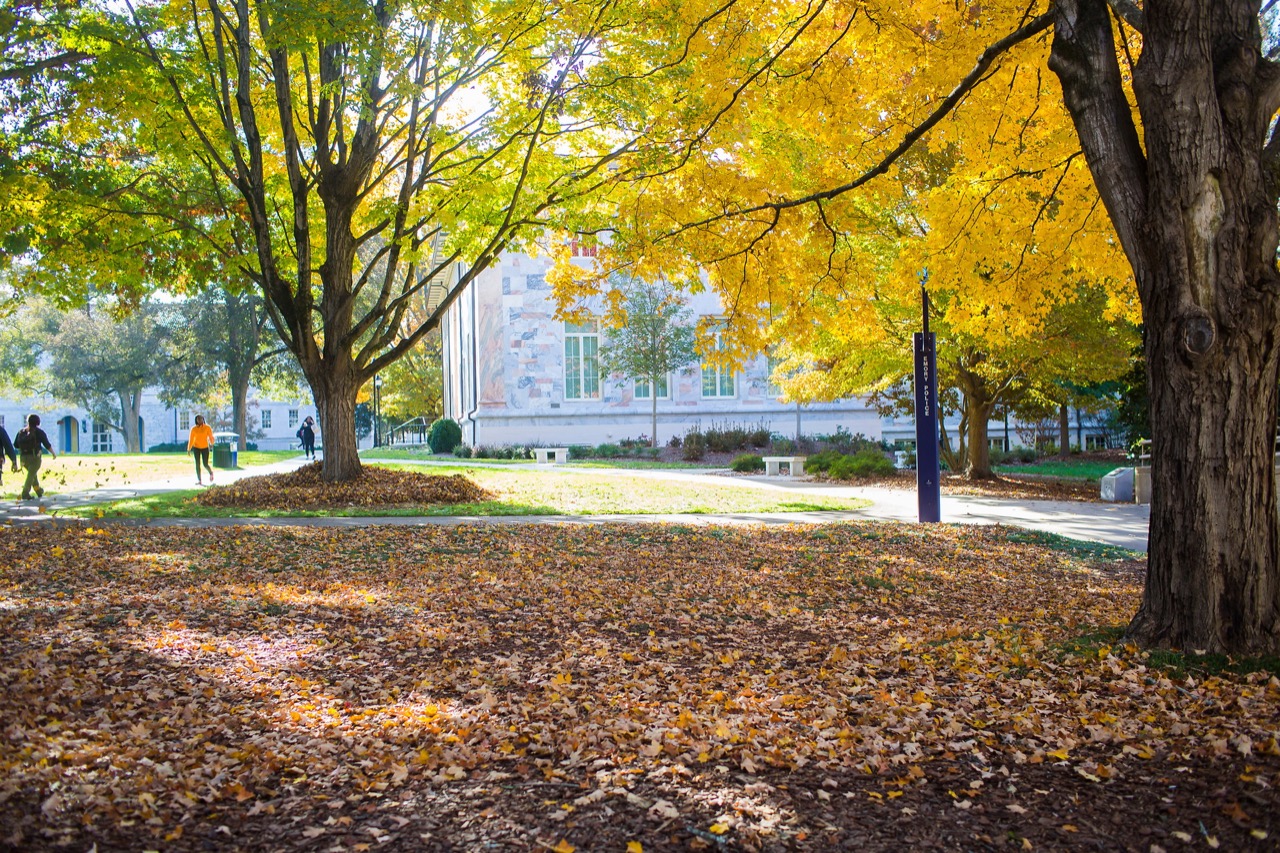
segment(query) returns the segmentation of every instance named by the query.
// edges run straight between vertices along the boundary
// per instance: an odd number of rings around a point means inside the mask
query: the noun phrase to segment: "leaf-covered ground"
[[[1137,605],[1143,565],[1000,529],[853,524],[782,529],[583,526],[424,528],[23,528],[0,537],[0,842],[10,849],[561,850],[1274,849],[1278,832],[1280,682],[1267,673],[1219,674],[1164,668],[1152,655],[1117,644],[1117,631]]]
[[[322,507],[453,504],[476,503],[492,499],[493,495],[462,475],[436,475],[365,465],[361,477],[356,480],[338,483],[327,483],[321,478],[322,463],[315,462],[289,472],[243,478],[227,486],[214,486],[196,496],[195,501],[202,506],[254,509],[311,509]]]

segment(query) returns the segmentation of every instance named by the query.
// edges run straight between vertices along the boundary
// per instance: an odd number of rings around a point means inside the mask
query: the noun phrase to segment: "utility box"
[[[1112,502],[1133,502],[1135,493],[1134,487],[1135,475],[1135,468],[1117,468],[1101,478],[1101,500]]]
[[[234,469],[238,467],[238,434],[231,432],[219,432],[214,434],[214,443],[212,447],[212,463],[215,468]]]

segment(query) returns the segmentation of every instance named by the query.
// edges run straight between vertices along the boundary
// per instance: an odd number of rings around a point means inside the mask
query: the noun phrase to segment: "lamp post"
[[[381,425],[380,402],[380,392],[382,385],[382,380],[380,375],[375,375],[374,382],[374,447],[381,447]]]

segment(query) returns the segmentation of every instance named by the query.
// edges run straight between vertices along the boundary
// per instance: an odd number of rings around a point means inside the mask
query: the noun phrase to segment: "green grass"
[[[1022,544],[1039,545],[1053,550],[1067,553],[1079,559],[1094,560],[1117,560],[1141,558],[1143,553],[1098,542],[1075,539],[1048,532],[1024,529],[1010,529],[1006,535],[1007,541]]]
[[[543,471],[459,466],[432,467],[431,474],[463,474],[496,495],[496,499],[482,503],[404,507],[349,507],[294,511],[252,510],[204,507],[194,502],[195,489],[77,508],[66,513],[84,517],[111,516],[169,518],[183,517],[446,516],[654,514],[684,513],[707,514],[858,510],[869,503],[862,500],[793,495],[778,491],[720,485],[696,485],[620,475],[565,474]],[[423,472],[418,465],[390,465],[395,469]]]
[[[1259,672],[1280,676],[1280,656],[1238,657],[1220,654],[1205,654],[1166,649],[1151,649],[1136,651],[1150,668],[1163,671],[1172,679],[1182,679],[1189,675],[1199,678],[1229,674],[1238,675]],[[1094,628],[1061,644],[1062,652],[1078,656],[1094,657],[1120,647],[1125,641],[1126,626],[1106,626]]]
[[[1007,464],[995,466],[996,472],[1011,474],[1030,474],[1063,478],[1096,481],[1117,467],[1122,467],[1113,462],[1086,460],[1072,460],[1044,460],[1030,464],[1011,465]]]

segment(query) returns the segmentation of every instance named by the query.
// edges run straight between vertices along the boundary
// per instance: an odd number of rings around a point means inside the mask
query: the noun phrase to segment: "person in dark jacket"
[[[13,443],[20,456],[22,467],[26,469],[26,477],[21,496],[23,500],[31,500],[33,490],[37,497],[43,497],[44,489],[39,485],[38,474],[42,459],[42,451],[47,451],[52,458],[56,459],[56,455],[45,432],[40,427],[40,417],[32,412],[27,419],[27,426],[18,432],[14,438]]]
[[[19,471],[19,463],[17,454],[14,446],[7,432],[4,427],[0,424],[0,483],[2,483],[3,465],[4,457],[8,457],[11,461],[12,469],[15,473]]]
[[[297,436],[300,440],[306,458],[315,460],[315,440],[314,421],[312,417],[308,416],[304,421],[300,428],[297,432]]]

